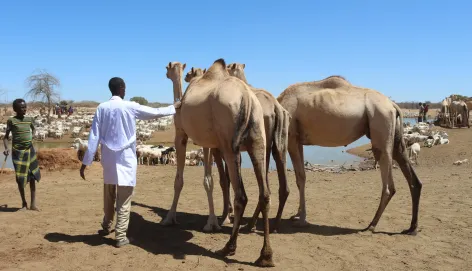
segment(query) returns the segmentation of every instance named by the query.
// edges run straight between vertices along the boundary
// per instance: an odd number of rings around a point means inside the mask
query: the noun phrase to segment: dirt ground
[[[181,225],[173,227],[163,227],[159,223],[165,216],[172,201],[175,166],[140,166],[138,170],[138,184],[135,191],[128,235],[136,239],[134,244],[118,249],[114,247],[114,234],[103,238],[97,234],[102,217],[102,170],[99,162],[86,171],[87,181],[80,179],[78,170],[42,171],[43,178],[37,187],[40,212],[28,211],[17,211],[21,204],[13,175],[0,175],[0,205],[9,205],[0,209],[0,270],[151,270],[255,270],[253,263],[259,255],[263,240],[260,221],[256,233],[239,235],[237,254],[225,260],[215,255],[214,251],[223,247],[229,238],[231,227],[224,227],[223,232],[208,234],[202,231],[208,215],[208,205],[203,187],[203,167],[185,167],[185,185],[181,195],[177,217]],[[420,206],[419,231],[417,237],[396,234],[410,226],[411,200],[406,182],[398,169],[393,170],[397,191],[377,226],[377,233],[358,232],[369,224],[379,203],[381,184],[379,171],[348,172],[340,174],[326,173],[307,173],[307,205],[309,228],[295,228],[288,219],[298,208],[298,193],[293,172],[289,172],[290,194],[284,211],[281,232],[270,236],[276,266],[274,270],[468,270],[472,264],[472,168],[470,164],[452,166],[453,161],[466,158],[472,160],[472,129],[449,130],[451,144],[421,149],[417,173],[424,185]],[[257,185],[252,170],[242,170],[249,201],[244,217],[250,217],[256,205]],[[278,205],[276,172],[270,172],[270,179],[273,193],[270,217],[274,217]],[[215,184],[215,205],[218,216],[222,211],[222,197],[219,185]],[[216,167],[213,176],[217,182]]]

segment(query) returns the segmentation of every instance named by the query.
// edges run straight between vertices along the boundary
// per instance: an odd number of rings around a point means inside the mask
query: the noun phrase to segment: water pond
[[[342,164],[349,165],[357,163],[363,159],[347,153],[346,150],[367,144],[371,141],[365,136],[345,147],[330,147],[308,146],[304,146],[304,154],[305,160],[313,164],[339,165]],[[67,148],[71,146],[70,143],[58,143],[50,142],[46,143],[42,142],[35,142],[34,145],[37,150],[41,148]],[[248,155],[245,151],[242,155],[242,168],[252,168],[252,164]],[[6,168],[13,168],[11,157],[7,158]],[[412,118],[404,118],[404,123],[409,122],[412,124],[416,123],[416,120]],[[287,168],[293,168],[289,155],[287,155]],[[270,168],[274,169],[276,168],[274,160],[271,157],[270,162]],[[3,151],[0,152],[0,163],[3,163],[4,159]]]

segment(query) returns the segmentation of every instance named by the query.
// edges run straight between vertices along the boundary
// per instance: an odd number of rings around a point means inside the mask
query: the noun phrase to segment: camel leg
[[[421,197],[422,184],[417,176],[415,171],[410,162],[407,156],[407,152],[402,150],[401,143],[401,136],[395,136],[398,137],[397,143],[395,147],[394,154],[394,158],[397,162],[403,174],[407,181],[409,186],[412,199],[412,218],[410,228],[402,232],[404,234],[416,235],[416,231],[418,226],[418,218],[420,195]]]
[[[279,182],[279,205],[273,229],[274,232],[278,232],[284,207],[290,192],[287,179],[286,162],[287,145],[283,146],[275,146],[275,144],[272,148],[272,153],[276,164]]]
[[[391,199],[394,195],[396,191],[393,181],[392,168],[392,156],[391,151],[383,150],[381,152],[379,164],[380,164],[380,168],[382,181],[382,193],[380,203],[376,213],[372,221],[369,225],[365,230],[369,230],[373,232],[385,209]]]
[[[234,218],[233,210],[233,208],[230,198],[231,200],[231,191],[229,188],[230,183],[230,179],[228,167],[225,161],[224,171],[225,171],[226,180],[228,184],[227,190],[228,192],[228,200],[229,198],[228,205],[228,212],[230,219],[232,214]],[[240,155],[240,164],[242,164],[242,159]]]
[[[243,231],[252,232],[261,211],[261,202],[259,201],[252,217],[248,223],[244,228],[243,226]],[[266,175],[266,186],[267,186],[269,190],[269,195],[270,193],[270,191],[268,178],[268,174],[270,159],[270,148],[267,148],[266,151],[266,169],[265,167]]]
[[[212,175],[210,148],[203,148],[204,158],[204,170],[205,174],[204,179],[204,187],[207,194],[208,201],[209,205],[209,217],[207,223],[203,229],[204,232],[218,231],[221,230],[214,210],[213,191],[214,185]]]
[[[266,172],[264,166],[266,166],[264,158],[266,158],[265,150],[258,147],[263,145],[263,142],[257,142],[261,140],[258,138],[253,140],[253,146],[247,150],[253,164],[254,170],[258,184],[259,188],[259,200],[258,204],[262,213],[263,217],[264,233],[264,243],[260,253],[260,257],[256,260],[255,264],[262,267],[273,267],[274,265],[272,258],[273,253],[270,244],[269,233],[270,235],[269,221],[268,217],[270,206],[270,192],[267,184],[267,180],[264,175]]]
[[[223,160],[221,156],[221,152],[217,149],[212,149],[211,151],[218,169],[219,176],[220,180],[220,185],[222,190],[223,196],[223,212],[221,226],[225,225],[230,223],[229,214],[230,199],[229,192],[229,177],[227,177],[228,172],[224,170],[226,169],[225,168],[223,164]]]
[[[299,206],[297,214],[294,215],[290,218],[297,221],[293,224],[300,227],[308,225],[306,218],[305,195],[305,188],[306,178],[304,166],[303,145],[298,142],[294,137],[289,136],[288,147],[288,151],[291,158],[296,177],[296,183],[299,190]]]
[[[183,177],[184,167],[185,167],[186,151],[188,137],[181,129],[176,129],[175,144],[177,160],[177,171],[174,184],[174,196],[172,205],[165,219],[160,222],[164,225],[169,225],[178,224],[176,217],[176,210],[181,191],[182,191],[184,183]]]
[[[235,254],[237,245],[237,239],[241,222],[242,217],[244,213],[245,208],[247,204],[247,197],[241,177],[239,168],[241,167],[239,160],[240,153],[238,149],[235,154],[230,146],[223,153],[230,177],[231,184],[233,188],[235,194],[234,199],[234,213],[235,211],[232,233],[230,238],[223,249],[217,251],[216,253],[223,256],[231,256]]]

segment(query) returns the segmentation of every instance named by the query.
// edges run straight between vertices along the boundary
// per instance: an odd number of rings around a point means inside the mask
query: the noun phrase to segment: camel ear
[[[191,68],[191,73],[194,73],[194,67]]]
[[[245,69],[245,64],[242,64],[242,68]]]
[[[185,62],[182,66],[182,70],[185,70],[186,66],[186,64]]]
[[[168,66],[165,68],[170,69],[172,65],[171,66],[171,62],[169,62]]]
[[[203,71],[203,73],[206,73],[207,69],[205,68]]]

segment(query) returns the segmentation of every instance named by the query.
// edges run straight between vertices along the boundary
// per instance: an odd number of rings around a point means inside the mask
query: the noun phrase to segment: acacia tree
[[[54,89],[60,86],[60,80],[45,70],[41,70],[36,73],[30,76],[26,79],[26,83],[29,89],[25,96],[30,98],[34,101],[40,101],[47,105],[48,110],[47,119],[48,123],[50,123],[50,116],[53,106],[60,98],[60,93]]]

